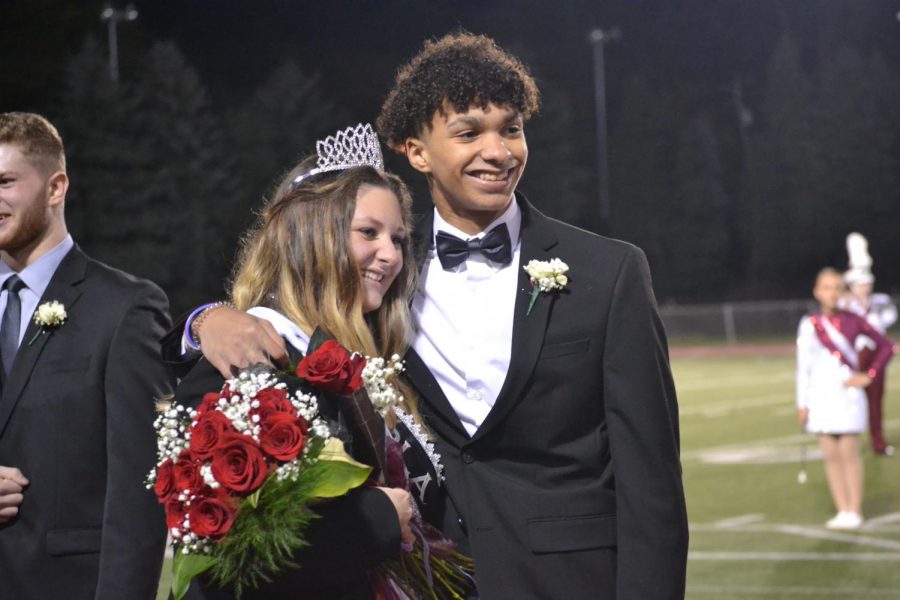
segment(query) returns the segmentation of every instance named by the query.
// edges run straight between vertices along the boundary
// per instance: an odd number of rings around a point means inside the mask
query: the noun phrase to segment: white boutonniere
[[[568,283],[568,278],[566,274],[570,267],[558,258],[554,258],[548,261],[531,260],[523,267],[530,277],[532,292],[526,316],[530,314],[540,294],[564,289]]]
[[[41,335],[51,330],[56,329],[63,325],[67,318],[67,313],[63,304],[58,301],[54,300],[40,304],[34,313],[33,320],[40,328],[29,342],[29,346]]]

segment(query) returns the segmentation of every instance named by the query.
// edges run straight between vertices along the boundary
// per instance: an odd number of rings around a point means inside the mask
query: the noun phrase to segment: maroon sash
[[[813,325],[819,340],[827,350],[843,364],[853,370],[857,369],[835,344],[831,337],[828,333],[823,322],[826,317],[819,314],[808,317]]]

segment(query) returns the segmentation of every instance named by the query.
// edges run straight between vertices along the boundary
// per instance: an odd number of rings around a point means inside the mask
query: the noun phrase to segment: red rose
[[[241,495],[249,495],[263,484],[268,473],[268,468],[262,452],[253,438],[236,432],[226,432],[220,438],[219,443],[213,451],[211,467],[213,476],[224,487]]]
[[[209,459],[222,436],[229,432],[236,432],[229,418],[222,411],[215,410],[205,413],[196,420],[191,428],[190,448],[196,458],[203,460]]]
[[[173,475],[177,491],[192,490],[199,488],[203,482],[200,470],[201,463],[194,458],[189,450],[183,450],[173,468]]]
[[[303,358],[296,367],[296,374],[313,385],[327,392],[342,396],[349,396],[363,385],[361,374],[365,364],[365,359],[358,355],[351,356],[348,351],[333,340],[328,340],[314,352]]]
[[[156,468],[156,481],[154,485],[154,490],[161,504],[165,504],[173,495],[177,495],[176,483],[173,474],[173,461],[168,459]]]
[[[296,458],[304,446],[306,435],[308,431],[308,426],[305,420],[284,412],[271,412],[261,424],[259,437],[262,450],[271,457],[279,461],[286,462]]]
[[[260,416],[260,422],[262,422],[272,413],[277,412],[288,413],[295,416],[296,411],[289,399],[287,391],[283,389],[269,388],[265,388],[257,392],[256,399],[259,403],[259,407],[250,410],[251,416],[256,415]]]
[[[185,504],[176,497],[166,502],[165,507],[166,520],[167,528],[172,529],[182,529],[184,522],[184,517],[187,512]]]
[[[229,395],[231,391],[227,391],[227,386],[223,391],[218,393],[212,392],[205,394],[201,403],[196,409],[198,416],[202,415],[215,409],[220,399]]]
[[[192,501],[188,512],[189,516],[190,529],[199,536],[210,537],[219,539],[227,533],[233,524],[236,511],[234,504],[224,491],[220,489],[196,496]]]

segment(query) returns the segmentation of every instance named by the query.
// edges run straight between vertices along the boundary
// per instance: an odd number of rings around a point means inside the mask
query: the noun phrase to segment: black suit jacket
[[[545,217],[522,198],[521,264],[515,306],[510,369],[497,401],[473,437],[469,437],[435,379],[413,350],[407,356],[407,375],[420,394],[424,418],[435,433],[446,472],[446,486],[451,499],[439,526],[474,557],[480,597],[484,600],[524,599],[683,599],[688,535],[679,457],[678,414],[664,331],[656,310],[647,263],[642,251],[630,244],[607,239]],[[532,286],[522,266],[532,259],[547,260],[558,258],[569,264],[569,284],[559,293],[541,294],[530,315],[526,316]],[[431,240],[433,217],[427,217],[417,230],[421,240]]]
[[[166,531],[162,510],[143,482],[155,462],[154,400],[172,392],[171,377],[161,361],[158,341],[169,325],[167,298],[158,287],[89,259],[76,246],[63,259],[40,301],[59,300],[65,307],[69,318],[57,330],[34,337],[39,327],[30,322],[0,398],[0,464],[19,468],[30,481],[18,518],[0,527],[0,596],[19,600],[78,599],[153,599],[157,590]]]

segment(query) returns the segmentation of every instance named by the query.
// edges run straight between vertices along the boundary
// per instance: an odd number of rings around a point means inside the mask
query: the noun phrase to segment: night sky
[[[119,25],[119,43],[123,77],[151,42],[173,40],[198,69],[214,103],[227,107],[246,97],[274,67],[291,57],[305,70],[322,73],[324,87],[359,119],[373,119],[398,66],[417,51],[424,39],[460,29],[487,34],[524,59],[536,75],[545,94],[566,93],[591,129],[594,124],[592,58],[587,36],[592,28],[619,29],[623,38],[607,47],[607,86],[611,110],[616,110],[617,84],[634,69],[647,70],[660,80],[678,80],[682,86],[696,86],[706,102],[728,104],[727,92],[716,98],[715,87],[725,90],[736,75],[747,82],[750,104],[773,44],[783,26],[807,37],[807,52],[816,52],[815,30],[822,19],[840,12],[841,37],[864,50],[877,47],[900,71],[900,1],[858,0],[841,2],[825,0],[623,0],[602,2],[595,0],[448,1],[140,0],[131,3],[140,11],[138,21]],[[61,0],[3,0],[0,24],[0,101],[5,108],[17,103],[41,107],[60,76],[65,60],[89,34],[106,44],[106,25],[98,17],[105,2]]]
[[[736,75],[748,81],[752,103],[753,82],[758,81],[782,23],[813,38],[818,21],[824,17],[825,0],[698,0],[683,2],[668,0],[625,0],[601,2],[596,0],[448,1],[407,1],[189,0],[147,0],[132,3],[140,12],[140,32],[149,39],[173,39],[200,70],[215,102],[226,104],[247,94],[275,66],[289,56],[306,70],[321,72],[325,87],[360,119],[373,119],[398,66],[416,52],[423,40],[461,28],[490,36],[528,62],[546,94],[565,91],[591,128],[594,120],[592,55],[587,35],[595,27],[620,30],[623,38],[607,48],[607,86],[611,109],[615,110],[617,83],[633,69],[645,68],[661,80],[677,79],[683,86],[726,87]],[[900,23],[896,18],[900,2],[856,0],[843,21],[846,39],[866,48],[879,47],[900,70]],[[121,37],[128,61],[127,35],[138,35],[136,24],[123,25]],[[99,21],[93,27],[99,36],[105,33]]]
[[[628,183],[615,152],[640,159],[641,147],[624,150],[619,122],[635,123],[634,107],[624,105],[628,81],[638,75],[652,89],[665,91],[651,108],[657,123],[670,119],[678,128],[701,115],[715,131],[724,189],[732,204],[742,196],[744,160],[733,91],[738,83],[751,120],[748,134],[764,132],[768,69],[779,38],[787,32],[799,45],[801,66],[815,86],[839,47],[847,46],[865,58],[878,54],[892,73],[900,74],[900,0],[584,0],[458,1],[137,0],[138,20],[119,25],[120,72],[123,82],[135,79],[145,54],[158,41],[172,41],[199,75],[212,110],[223,115],[240,108],[280,65],[291,59],[306,74],[319,74],[322,92],[351,122],[374,121],[397,68],[420,48],[424,40],[461,29],[489,35],[525,61],[540,84],[547,108],[564,106],[569,116],[563,128],[539,113],[529,125],[530,159],[523,186],[533,185],[542,193],[537,206],[552,216],[578,221],[580,226],[632,240],[645,248],[656,272],[671,279],[658,278],[663,296],[691,296],[676,284],[683,275],[673,270],[677,242],[654,244],[659,237],[676,235],[654,208],[672,203],[666,186],[670,173],[662,174],[638,214],[646,213],[647,227],[605,230],[596,219],[597,155],[592,49],[587,39],[592,28],[619,29],[622,38],[606,46],[606,82],[610,131],[611,181],[631,184],[628,193],[640,192],[640,181]],[[0,110],[30,110],[56,116],[68,62],[91,36],[106,50],[107,26],[98,18],[106,2],[59,0],[0,0]],[[730,258],[719,266],[729,272],[713,295],[720,298],[806,293],[795,277],[828,262],[844,267],[843,232],[838,225],[825,237],[827,250],[806,257],[798,269],[754,290],[740,282],[755,275],[749,242],[722,242]],[[388,157],[388,165],[412,183],[419,209],[428,204],[423,182],[396,157]],[[568,187],[567,207],[547,193],[557,172],[560,178],[583,178]],[[876,252],[892,256],[898,247],[884,226],[871,242]],[[613,188],[613,206],[624,219],[634,198]],[[880,280],[899,290],[900,272]],[[896,126],[892,153],[900,153],[900,126]],[[674,157],[679,148],[673,137],[663,151]],[[896,215],[879,200],[882,214]]]

